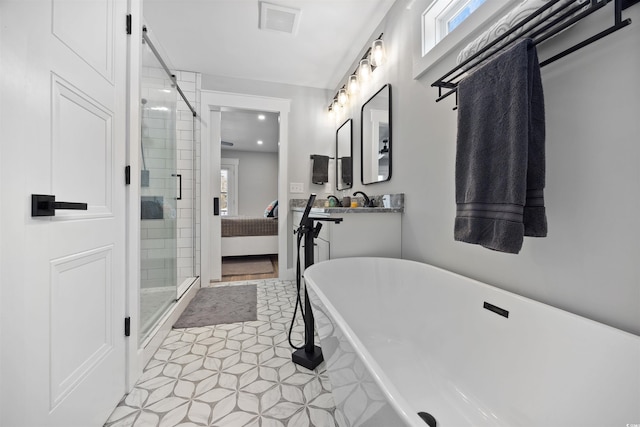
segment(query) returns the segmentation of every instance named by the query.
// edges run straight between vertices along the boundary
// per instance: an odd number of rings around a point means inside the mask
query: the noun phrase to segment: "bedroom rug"
[[[246,285],[236,285],[220,286],[200,289],[177,321],[172,327],[176,328],[183,328],[196,327],[252,321],[257,320],[257,292],[255,283]]]
[[[273,273],[273,266],[270,257],[249,257],[225,258],[222,264],[222,276],[260,274]]]

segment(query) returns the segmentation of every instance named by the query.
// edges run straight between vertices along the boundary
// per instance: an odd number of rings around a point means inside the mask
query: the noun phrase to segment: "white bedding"
[[[221,243],[222,256],[238,256],[255,255],[278,254],[278,236],[243,236],[241,237],[223,237]]]

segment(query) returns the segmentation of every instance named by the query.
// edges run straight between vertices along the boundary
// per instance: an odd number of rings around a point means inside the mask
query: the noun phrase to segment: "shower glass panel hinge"
[[[125,317],[124,322],[124,331],[125,337],[129,337],[130,335],[130,317]]]
[[[131,183],[131,169],[130,165],[127,165],[125,168],[125,183],[126,185],[130,185]]]
[[[131,35],[132,33],[132,16],[131,14],[127,14],[126,17],[126,33],[127,35]]]

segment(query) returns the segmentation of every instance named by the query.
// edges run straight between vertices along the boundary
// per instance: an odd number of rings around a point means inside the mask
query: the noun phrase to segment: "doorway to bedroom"
[[[221,281],[225,282],[272,278],[278,278],[278,210],[279,136],[279,113],[239,108],[222,107],[220,125],[221,138],[220,173],[220,199],[222,274]]]
[[[289,204],[289,197],[287,189],[288,177],[287,163],[288,153],[288,134],[290,105],[291,101],[287,99],[207,90],[201,90],[201,142],[202,171],[209,171],[201,184],[202,203],[201,276],[203,285],[222,281],[221,267],[222,255],[222,229],[220,210],[221,186],[222,128],[222,112],[250,111],[254,113],[267,112],[275,114],[278,130],[277,151],[273,149],[273,155],[277,160],[277,195],[268,204],[278,199],[280,216],[272,218],[277,225],[277,250],[271,246],[260,254],[278,253],[278,278],[288,279],[294,276],[290,266],[289,239],[287,230],[291,229],[290,219],[286,208]],[[243,169],[252,169],[243,157],[239,157],[238,168],[238,209],[242,210],[243,187],[242,174]],[[243,241],[239,246],[252,248],[256,255],[255,249],[262,246],[251,236],[246,236],[247,241]],[[255,167],[260,175],[260,181],[265,181],[264,165],[260,164]],[[229,140],[225,135],[224,141],[235,145],[225,144],[225,150],[237,147],[236,141]],[[251,253],[227,254],[225,256],[245,256]],[[263,218],[267,204],[261,208]],[[260,144],[255,140],[252,144],[261,145],[267,143]],[[244,156],[245,152],[240,152],[239,156]],[[226,158],[231,157],[225,152]]]

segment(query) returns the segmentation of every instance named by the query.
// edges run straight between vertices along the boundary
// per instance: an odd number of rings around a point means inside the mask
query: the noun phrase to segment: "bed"
[[[222,256],[238,256],[253,255],[278,254],[278,217],[272,217],[222,216],[221,221],[221,230],[222,242],[221,244]]]

